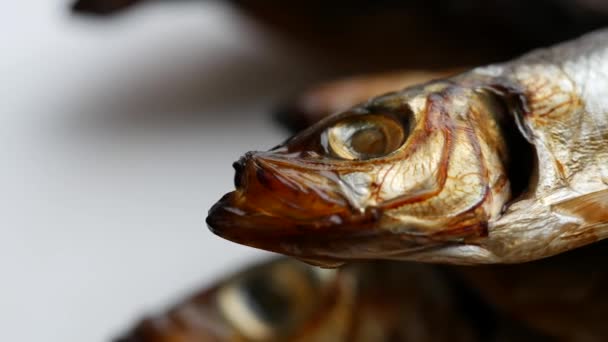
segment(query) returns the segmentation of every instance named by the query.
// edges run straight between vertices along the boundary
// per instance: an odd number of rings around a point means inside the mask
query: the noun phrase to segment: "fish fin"
[[[553,205],[552,207],[556,212],[567,215],[577,217],[585,221],[585,225],[595,225],[603,223],[608,223],[608,189],[595,192],[571,199],[563,201]]]

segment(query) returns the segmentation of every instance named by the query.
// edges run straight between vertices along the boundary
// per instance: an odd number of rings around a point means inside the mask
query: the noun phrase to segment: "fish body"
[[[235,191],[227,195],[210,210],[207,222],[213,232],[233,241],[293,256],[318,265],[336,266],[350,260],[383,259],[465,264],[518,263],[543,258],[604,239],[608,224],[608,98],[602,95],[608,87],[608,31],[604,30],[549,48],[537,50],[512,61],[478,68],[449,78],[437,80],[379,96],[346,110],[327,117],[268,152],[249,152],[236,163]]]
[[[604,94],[608,88],[608,31],[603,30],[552,48],[538,50],[509,63],[474,69],[471,76],[484,75],[507,79],[506,83],[517,89],[522,101],[520,123],[522,133],[534,147],[535,159],[535,176],[523,198],[515,199],[499,218],[488,223],[493,236],[485,243],[498,262],[520,262],[555,254],[605,238],[608,225],[608,99]]]

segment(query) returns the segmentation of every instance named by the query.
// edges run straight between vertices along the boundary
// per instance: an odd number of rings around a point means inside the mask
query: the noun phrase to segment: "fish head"
[[[235,242],[296,257],[307,262],[328,267],[337,266],[349,260],[389,259],[434,261],[442,247],[473,243],[487,234],[487,221],[499,214],[509,197],[509,182],[504,169],[508,157],[498,118],[504,109],[492,92],[448,81],[435,81],[378,97],[348,110],[327,117],[269,151],[248,153],[234,163],[236,190],[226,195],[210,210],[206,223],[215,234]]]
[[[293,341],[344,340],[348,334],[349,325],[337,322],[348,322],[354,310],[357,278],[355,272],[339,272],[335,270],[325,270],[290,259],[285,258],[262,263],[242,270],[183,300],[164,314],[148,316],[119,341],[171,341],[175,342],[196,341]]]

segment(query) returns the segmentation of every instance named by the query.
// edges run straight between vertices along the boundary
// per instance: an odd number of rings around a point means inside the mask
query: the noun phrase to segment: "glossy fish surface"
[[[349,109],[327,117],[268,152],[249,152],[235,163],[235,191],[226,195],[210,210],[207,222],[213,232],[232,241],[292,256],[311,263],[326,266],[336,266],[351,260],[384,259],[464,264],[517,263],[547,257],[603,239],[608,227],[608,101],[603,94],[608,87],[608,31],[598,31],[555,47],[534,51],[510,62],[482,67],[445,79],[436,80],[376,97]]]

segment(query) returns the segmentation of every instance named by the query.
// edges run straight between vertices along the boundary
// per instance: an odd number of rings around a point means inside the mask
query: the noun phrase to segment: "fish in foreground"
[[[608,30],[602,30],[553,47],[534,51],[510,62],[482,67],[448,78],[433,81],[376,97],[349,109],[327,117],[267,152],[249,152],[234,164],[236,190],[226,195],[210,210],[206,223],[215,234],[235,242],[288,255],[316,265],[332,267],[354,260],[385,259],[457,264],[521,263],[552,256],[604,239],[608,233],[608,39]]]

